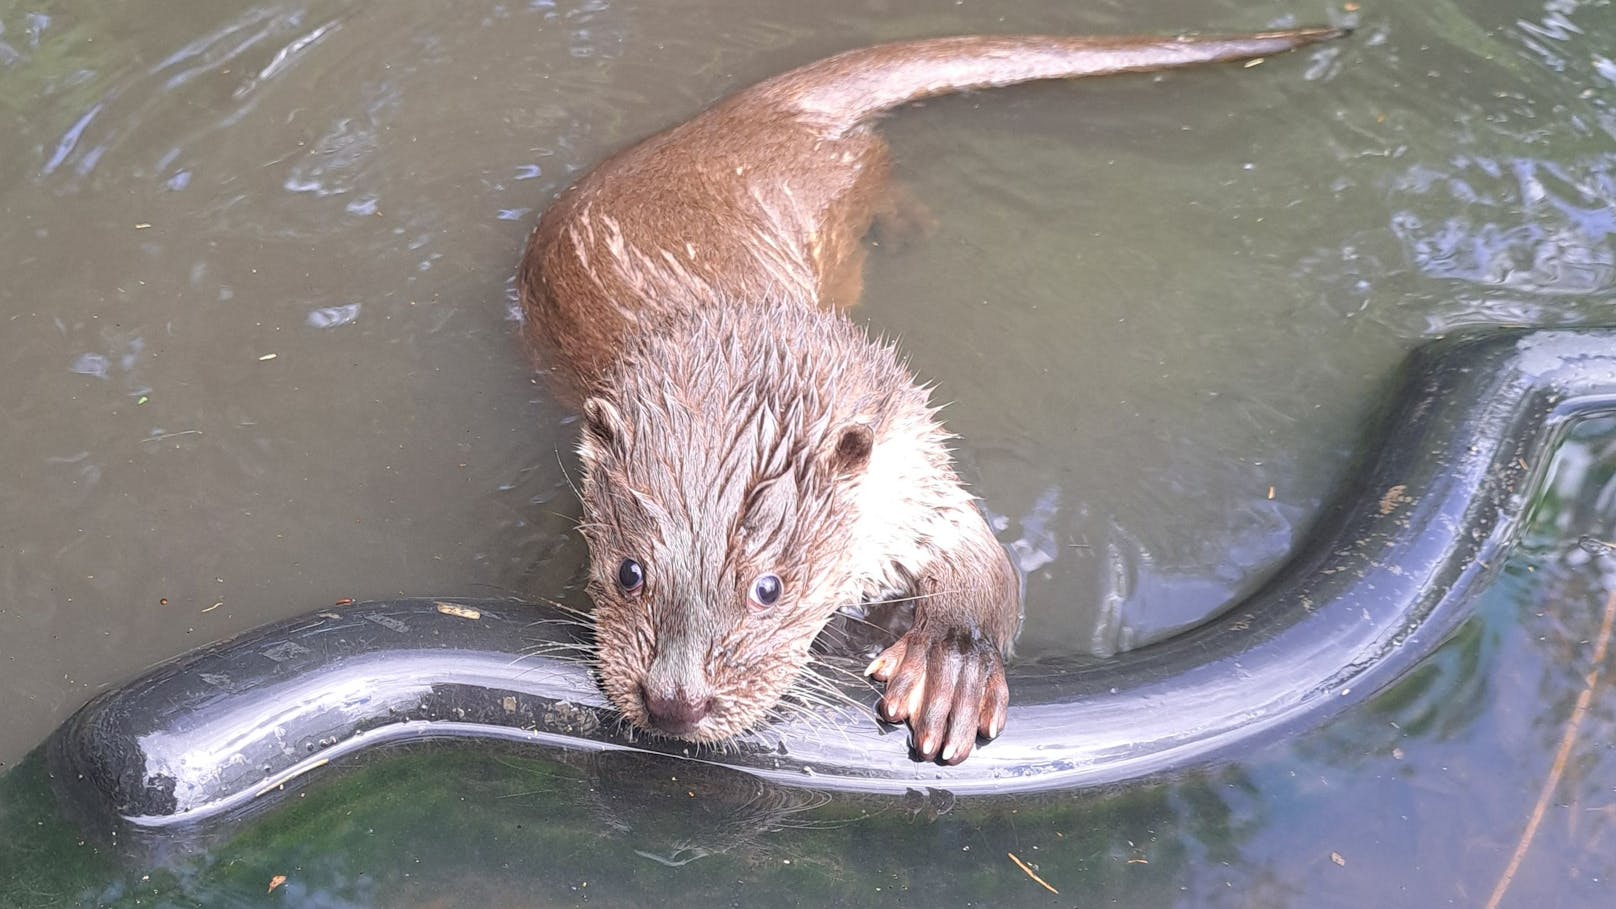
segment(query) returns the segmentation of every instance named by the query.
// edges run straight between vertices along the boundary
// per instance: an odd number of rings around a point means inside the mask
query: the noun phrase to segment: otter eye
[[[617,581],[624,592],[632,594],[640,590],[644,582],[644,571],[638,562],[632,559],[625,559],[621,562],[617,575]]]
[[[750,596],[754,604],[763,608],[768,608],[775,604],[779,597],[782,590],[782,583],[776,574],[766,574],[758,577],[752,584]]]

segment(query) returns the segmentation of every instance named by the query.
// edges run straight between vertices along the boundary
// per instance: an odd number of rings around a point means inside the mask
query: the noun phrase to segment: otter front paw
[[[969,756],[979,735],[987,740],[996,737],[1005,725],[1009,693],[1002,658],[998,648],[983,634],[970,628],[923,629],[917,625],[874,660],[865,673],[887,685],[879,709],[889,722],[910,724],[914,750],[924,759],[954,765]]]

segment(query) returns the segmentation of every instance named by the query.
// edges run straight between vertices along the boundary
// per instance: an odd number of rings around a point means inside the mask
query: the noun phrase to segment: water
[[[348,596],[564,592],[583,558],[570,488],[572,416],[533,381],[510,322],[510,277],[532,219],[556,191],[603,156],[752,81],[831,52],[888,38],[964,32],[1242,30],[1327,18],[1360,26],[1352,41],[1256,65],[935,100],[886,121],[901,176],[930,211],[924,236],[877,238],[860,318],[901,340],[919,374],[937,383],[965,470],[1029,573],[1023,654],[1132,647],[1221,610],[1275,570],[1341,477],[1394,366],[1418,342],[1467,326],[1607,323],[1616,281],[1616,23],[1607,2],[1472,0],[1345,8],[1275,2],[1003,4],[875,0],[820,3],[482,2],[106,4],[0,0],[0,463],[0,671],[8,694],[0,757],[8,768],[92,693],[187,648]],[[1144,867],[1113,837],[1071,861],[1110,883],[1086,893],[1141,905],[1218,900],[1244,905],[1483,900],[1510,854],[1579,683],[1605,557],[1575,546],[1578,536],[1601,538],[1599,486],[1566,481],[1583,498],[1489,598],[1483,617],[1395,697],[1288,750],[1206,783],[1097,807],[1081,797],[1034,833],[1052,850],[1058,833],[1102,823],[1149,853]],[[1612,780],[1607,753],[1592,745],[1516,887],[1567,904],[1602,905]],[[949,814],[939,824],[879,830],[892,852],[814,844],[823,864],[859,863],[905,882],[955,881],[956,839],[984,858],[982,900],[1011,900],[1027,878],[999,867],[1010,829]],[[761,890],[793,881],[755,857],[726,868]],[[1381,724],[1420,719],[1415,749]],[[507,884],[548,873],[531,858]],[[637,881],[687,880],[637,866]]]

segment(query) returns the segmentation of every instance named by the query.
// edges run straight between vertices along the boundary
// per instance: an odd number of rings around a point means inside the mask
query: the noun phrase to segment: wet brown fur
[[[590,544],[600,678],[610,698],[635,725],[655,726],[646,698],[650,692],[705,704],[702,721],[680,735],[699,741],[723,741],[765,720],[809,660],[809,644],[837,609],[893,594],[917,597],[917,623],[875,675],[889,682],[884,712],[912,724],[923,756],[963,760],[979,732],[990,737],[1002,726],[1006,697],[1001,660],[1019,626],[1018,577],[954,473],[935,410],[890,346],[872,341],[835,308],[858,301],[866,231],[887,197],[888,149],[869,121],[892,107],[917,98],[1024,81],[1156,69],[1275,53],[1338,35],[1332,29],[1215,39],[1011,37],[946,38],[877,46],[832,57],[747,88],[690,120],[611,157],[562,195],[541,217],[518,273],[527,335],[584,402],[584,532]],[[748,603],[750,584],[764,572],[781,577],[782,599],[765,611]],[[644,589],[628,595],[615,582],[619,563],[631,556],[646,570]]]

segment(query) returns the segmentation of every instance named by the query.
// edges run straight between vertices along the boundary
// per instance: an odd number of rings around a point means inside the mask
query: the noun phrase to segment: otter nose
[[[688,735],[709,712],[712,704],[711,696],[693,696],[680,688],[668,693],[657,693],[642,684],[641,695],[651,723],[660,731],[676,736]]]

